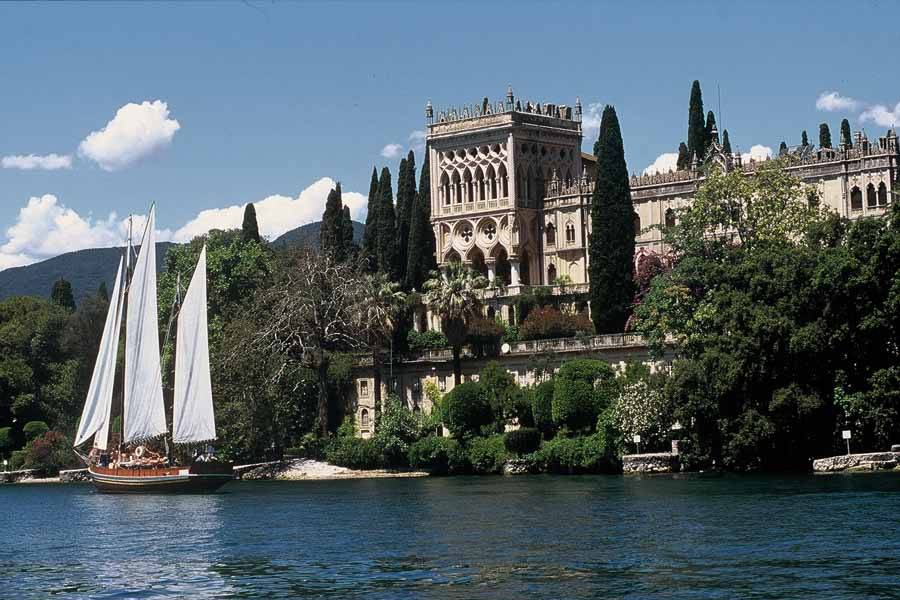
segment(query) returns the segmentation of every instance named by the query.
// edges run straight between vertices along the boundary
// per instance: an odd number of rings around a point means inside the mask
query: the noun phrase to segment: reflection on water
[[[465,478],[323,482],[233,483],[214,496],[123,496],[95,494],[88,485],[0,486],[0,528],[5,534],[5,551],[0,554],[0,598],[461,598],[712,597],[849,597],[894,595],[900,564],[899,476],[889,474],[848,477],[655,477],[651,478],[579,477]]]

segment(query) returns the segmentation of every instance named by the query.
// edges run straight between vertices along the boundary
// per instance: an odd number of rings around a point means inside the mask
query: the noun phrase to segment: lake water
[[[214,496],[121,496],[97,494],[84,484],[0,486],[0,598],[460,598],[803,598],[900,597],[900,475],[739,477],[663,476],[642,478],[529,476],[302,482],[233,482]]]

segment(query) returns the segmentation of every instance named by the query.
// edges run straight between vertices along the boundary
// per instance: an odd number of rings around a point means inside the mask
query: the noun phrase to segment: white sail
[[[120,258],[113,290],[103,330],[98,354],[74,445],[78,447],[94,435],[94,447],[103,450],[107,449],[109,422],[114,384],[117,354],[121,323],[123,290],[121,284],[123,277],[123,264]]]
[[[177,332],[175,367],[173,423],[173,439],[175,443],[194,443],[212,440],[216,438],[210,374],[208,340],[206,266],[206,246],[202,250],[179,313]]]
[[[155,234],[155,211],[152,206],[128,292],[125,357],[124,443],[143,440],[161,435],[166,432],[160,365],[160,355],[157,318],[156,245]]]

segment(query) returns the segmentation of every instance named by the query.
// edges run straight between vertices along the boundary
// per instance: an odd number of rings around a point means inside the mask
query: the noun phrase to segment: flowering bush
[[[583,314],[570,315],[563,313],[557,309],[549,306],[544,306],[532,310],[520,327],[519,335],[522,340],[547,339],[555,338],[570,337],[581,331],[593,331],[593,325],[589,318]]]
[[[671,417],[663,391],[657,387],[653,386],[644,379],[638,379],[624,384],[621,393],[616,400],[612,409],[613,421],[617,430],[624,436],[624,443],[629,444],[635,435],[640,435],[644,444],[648,447],[659,444],[664,441],[671,424]]]

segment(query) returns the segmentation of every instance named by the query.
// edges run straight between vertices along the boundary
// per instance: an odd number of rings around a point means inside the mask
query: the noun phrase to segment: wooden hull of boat
[[[108,468],[93,466],[89,467],[89,474],[92,482],[98,491],[106,493],[209,493],[214,492],[233,478],[232,465],[228,463],[197,463],[189,467],[176,468],[142,469]]]

